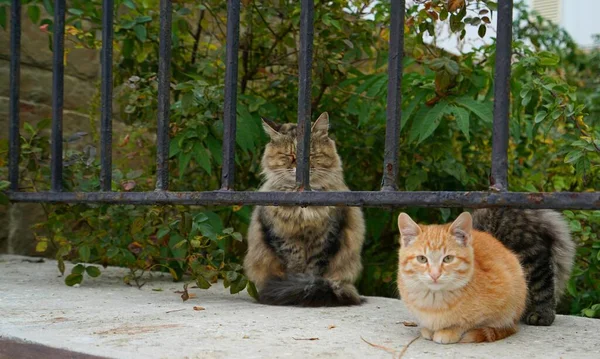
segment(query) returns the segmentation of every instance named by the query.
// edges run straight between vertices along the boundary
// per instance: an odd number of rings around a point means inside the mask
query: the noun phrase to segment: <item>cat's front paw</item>
[[[525,314],[523,320],[526,324],[536,326],[549,326],[553,323],[555,319],[555,315],[554,311],[533,311]]]
[[[434,332],[427,328],[422,327],[424,328],[421,328],[421,335],[424,339],[428,340],[432,340],[433,333]]]
[[[448,344],[455,343],[459,342],[461,338],[463,333],[461,330],[453,329],[444,329],[435,331],[432,338],[434,342],[441,344]]]

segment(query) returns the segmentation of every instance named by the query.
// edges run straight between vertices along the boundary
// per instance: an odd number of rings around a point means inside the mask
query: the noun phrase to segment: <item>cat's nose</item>
[[[440,278],[441,274],[441,272],[437,271],[432,271],[428,273],[434,282],[435,282]]]

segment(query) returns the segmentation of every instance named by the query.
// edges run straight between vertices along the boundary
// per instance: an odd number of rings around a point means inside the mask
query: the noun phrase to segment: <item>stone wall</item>
[[[26,122],[33,124],[51,116],[52,96],[52,53],[49,48],[49,35],[32,23],[26,15],[26,7],[23,8],[21,44],[20,111],[21,126]],[[91,101],[99,89],[99,51],[75,48],[68,40],[64,46],[70,49],[65,69],[64,90],[64,114],[63,125],[65,137],[76,132],[90,132],[91,128],[88,115]],[[40,204],[17,204],[9,206],[0,206],[0,253],[32,254],[35,246],[33,235],[30,226],[44,219],[44,213]],[[8,132],[9,67],[10,53],[10,34],[7,26],[7,30],[0,29],[0,141],[7,140]],[[91,136],[87,136],[84,141],[91,142]]]

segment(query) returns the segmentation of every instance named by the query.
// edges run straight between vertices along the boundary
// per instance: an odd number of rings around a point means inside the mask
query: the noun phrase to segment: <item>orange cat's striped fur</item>
[[[418,319],[423,337],[438,343],[479,342],[499,340],[518,332],[518,322],[525,308],[527,289],[523,271],[517,257],[490,234],[473,230],[471,214],[464,212],[450,225],[418,225],[405,213],[399,214],[398,223],[401,236],[401,246],[399,254],[398,286],[401,298],[407,307]]]

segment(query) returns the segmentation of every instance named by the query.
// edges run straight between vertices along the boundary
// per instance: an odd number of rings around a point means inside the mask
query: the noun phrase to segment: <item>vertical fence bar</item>
[[[51,187],[52,191],[62,191],[63,157],[63,130],[62,126],[63,118],[64,76],[64,44],[65,22],[65,0],[56,0],[54,3],[53,44],[53,88],[52,111],[52,129],[51,160]]]
[[[388,87],[386,121],[386,128],[384,158],[384,164],[382,186],[382,190],[397,190],[398,159],[401,115],[401,89],[404,34],[405,0],[391,1],[390,26],[390,36],[388,62]]]
[[[11,7],[11,15],[10,19],[11,23],[10,48],[10,76],[9,84],[10,88],[9,111],[9,173],[10,189],[17,192],[19,188],[19,167],[20,145],[20,135],[19,131],[20,125],[20,118],[19,114],[20,106],[20,100],[19,96],[20,86],[20,54],[21,32],[21,4],[20,0],[12,0]]]
[[[102,41],[102,62],[101,69],[102,83],[101,87],[102,95],[101,120],[101,146],[100,150],[101,158],[101,191],[111,191],[112,173],[112,90],[113,85],[112,72],[113,42],[113,11],[114,0],[103,0],[103,18]]]
[[[172,8],[171,0],[160,0],[160,24],[159,47],[158,86],[157,154],[157,175],[156,190],[168,190],[169,176],[169,121],[170,99],[170,74],[171,52],[171,30]]]
[[[240,4],[240,0],[228,0],[226,59],[225,88],[224,91],[224,129],[223,152],[223,160],[221,190],[233,190],[235,171],[235,153],[237,97],[238,54],[239,40]]]
[[[509,137],[510,85],[512,26],[513,0],[503,0],[498,3],[497,33],[496,56],[494,83],[494,110],[493,125],[492,158],[490,184],[492,189],[503,191],[508,189],[508,161],[507,156]]]
[[[298,112],[297,141],[297,155],[296,182],[300,190],[310,190],[310,141],[311,119],[311,74],[314,28],[313,30],[314,8],[314,0],[301,0],[300,34],[299,73]]]

